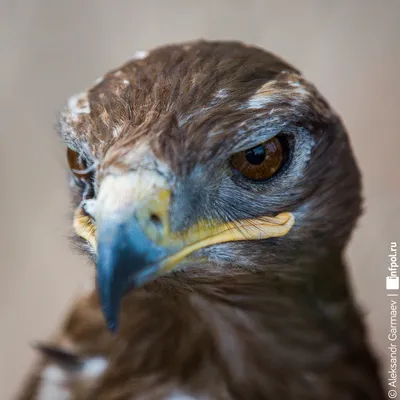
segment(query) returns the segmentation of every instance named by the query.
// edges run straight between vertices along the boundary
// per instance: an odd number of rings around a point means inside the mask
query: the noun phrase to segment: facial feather
[[[99,398],[164,400],[179,398],[224,400],[275,398],[318,400],[355,399],[380,399],[382,394],[375,360],[369,349],[364,327],[348,283],[342,253],[360,213],[360,177],[345,130],[340,120],[315,88],[296,69],[268,52],[235,42],[200,42],[165,46],[140,55],[109,73],[81,96],[70,101],[60,115],[60,132],[66,144],[81,155],[90,165],[94,165],[92,198],[85,202],[88,212],[78,210],[84,218],[86,233],[96,225],[99,189],[108,173],[116,178],[137,171],[159,174],[171,189],[170,228],[173,233],[185,231],[202,219],[236,223],[242,218],[270,217],[287,210],[295,215],[295,224],[286,236],[261,240],[222,243],[201,249],[180,268],[129,293],[122,303],[119,332],[113,337],[107,330],[96,293],[79,301],[65,322],[57,343],[67,343],[82,360],[97,360],[89,383],[74,387],[76,399]],[[232,170],[230,159],[233,154],[249,149],[273,137],[280,137],[289,151],[285,166],[268,181],[255,183]],[[57,382],[67,379],[53,365],[42,375]],[[83,189],[78,187],[75,203],[82,206]]]

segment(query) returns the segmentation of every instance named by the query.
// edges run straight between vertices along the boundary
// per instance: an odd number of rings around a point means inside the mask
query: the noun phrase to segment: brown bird
[[[46,356],[26,387],[20,399],[155,399],[188,399],[205,400],[254,399],[319,400],[384,399],[376,362],[369,345],[362,319],[352,294],[342,254],[361,211],[361,178],[344,128],[339,118],[314,87],[292,66],[262,49],[233,42],[198,42],[166,46],[144,53],[111,72],[85,92],[70,99],[60,118],[59,131],[67,146],[76,209],[74,227],[83,249],[90,254],[96,265],[96,291],[78,301],[52,344],[38,346]]]

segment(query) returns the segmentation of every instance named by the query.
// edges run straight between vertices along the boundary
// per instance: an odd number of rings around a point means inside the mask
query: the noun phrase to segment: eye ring
[[[256,146],[233,155],[230,160],[230,164],[234,172],[251,181],[260,182],[267,181],[281,171],[289,158],[287,142],[283,136],[276,136],[267,141]]]

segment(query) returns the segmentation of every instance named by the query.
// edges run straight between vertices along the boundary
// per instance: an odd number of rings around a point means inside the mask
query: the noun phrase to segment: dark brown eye
[[[84,181],[88,182],[89,179],[91,174],[90,171],[87,171],[88,168],[82,157],[80,157],[78,153],[68,148],[67,151],[67,157],[69,166],[72,173],[77,180],[82,182]]]
[[[283,146],[278,138],[275,137],[255,147],[233,155],[231,159],[231,164],[232,168],[238,171],[247,178],[255,180],[264,180],[269,178],[275,174],[280,168],[283,162],[284,157]]]

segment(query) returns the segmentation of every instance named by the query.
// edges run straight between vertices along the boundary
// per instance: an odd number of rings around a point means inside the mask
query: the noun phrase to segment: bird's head
[[[68,158],[76,194],[75,230],[95,259],[99,292],[105,315],[111,328],[116,327],[121,299],[126,292],[173,270],[195,269],[222,273],[231,269],[247,271],[268,271],[272,274],[294,273],[312,262],[342,251],[360,211],[360,180],[346,134],[338,118],[312,85],[287,63],[260,49],[230,42],[196,42],[155,49],[108,73],[89,90],[70,99],[60,118],[60,132],[68,148]]]

